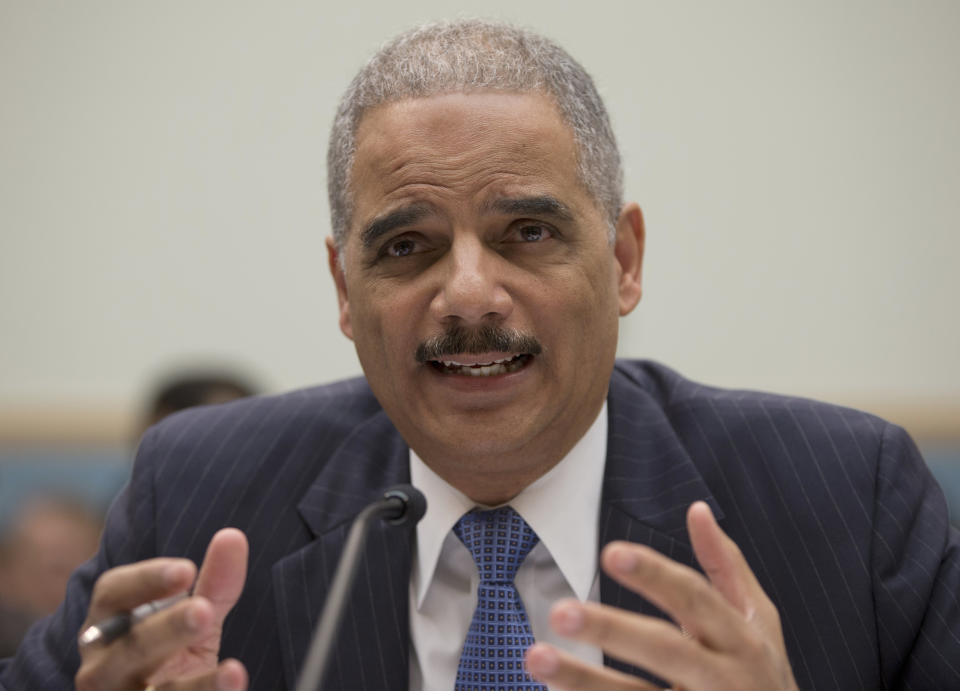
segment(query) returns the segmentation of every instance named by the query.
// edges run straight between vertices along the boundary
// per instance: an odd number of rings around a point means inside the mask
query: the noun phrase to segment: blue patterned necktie
[[[523,659],[526,650],[534,641],[526,611],[513,581],[521,563],[540,538],[516,511],[507,506],[487,511],[474,510],[464,515],[453,528],[455,533],[472,554],[480,575],[476,608],[469,628],[458,668],[455,691],[511,690],[516,691],[546,691],[546,687],[532,679],[525,671]]]

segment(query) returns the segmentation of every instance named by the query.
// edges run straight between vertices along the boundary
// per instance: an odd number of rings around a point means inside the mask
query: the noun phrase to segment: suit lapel
[[[388,486],[409,482],[408,448],[382,411],[360,424],[332,455],[297,507],[314,540],[275,564],[272,570],[286,685],[293,689],[354,517],[367,504],[377,499]],[[412,531],[379,524],[371,530],[327,673],[328,689],[361,688],[371,690],[406,688],[408,671],[408,585],[410,570]]]
[[[674,432],[659,402],[636,381],[615,367],[611,380],[608,402],[608,445],[600,514],[600,548],[613,540],[625,540],[648,545],[679,563],[698,568],[686,531],[685,519],[687,507],[696,500],[706,500],[719,520],[722,513],[700,474]],[[651,616],[665,615],[639,595],[619,585],[601,572],[601,601],[606,604]],[[606,664],[629,673],[650,678],[643,671],[607,657]]]

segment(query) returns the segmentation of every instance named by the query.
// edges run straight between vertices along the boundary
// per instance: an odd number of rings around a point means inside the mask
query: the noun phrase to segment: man
[[[0,536],[0,658],[15,654],[23,635],[33,622],[54,612],[62,600],[68,579],[74,570],[96,552],[102,527],[102,516],[86,505],[68,496],[36,495],[18,508],[9,527]]]
[[[960,544],[947,525],[943,499],[904,432],[868,415],[805,401],[702,387],[652,362],[614,362],[618,320],[639,301],[645,226],[638,205],[621,202],[619,158],[604,108],[587,74],[563,50],[535,35],[491,23],[466,22],[419,28],[387,45],[356,77],[337,113],[329,160],[334,239],[328,243],[343,332],[354,340],[366,379],[182,414],[146,433],[130,485],[111,514],[100,554],[76,575],[57,617],[31,633],[20,657],[0,672],[6,688],[58,688],[75,675],[79,689],[229,689],[293,687],[352,517],[387,486],[410,480],[428,495],[428,514],[410,537],[383,526],[370,539],[333,658],[330,688],[539,688],[529,675],[556,688],[648,689],[667,684],[688,689],[945,688],[960,682]],[[143,622],[112,644],[75,651],[77,632],[111,615],[188,589],[196,578],[193,596]],[[500,647],[478,624],[492,591],[505,611],[513,647]],[[514,545],[514,554],[474,540],[493,517]],[[488,559],[518,569],[507,578],[487,582]]]

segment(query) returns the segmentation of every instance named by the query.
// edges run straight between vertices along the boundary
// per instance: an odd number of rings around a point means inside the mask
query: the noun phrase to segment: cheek
[[[389,325],[384,323],[384,315],[378,310],[373,310],[370,305],[359,305],[353,304],[351,314],[355,346],[360,354],[379,352],[388,349],[384,342],[384,335],[390,332]]]
[[[415,303],[405,291],[395,289],[385,290],[376,285],[369,285],[360,292],[361,298],[351,300],[350,311],[356,348],[362,359],[365,355],[369,356],[364,364],[375,366],[390,357],[403,356],[414,347],[409,344],[413,339],[418,321]]]
[[[580,346],[582,351],[581,356],[590,359],[594,357],[606,357],[608,349],[615,349],[619,322],[619,306],[616,275],[609,260],[604,256],[600,258],[594,263],[584,268],[580,283],[581,289],[573,299],[577,313],[571,316],[580,327],[571,331],[572,336]]]
[[[608,313],[617,315],[619,307],[617,296],[617,278],[613,262],[608,254],[601,253],[588,262],[578,265],[569,282],[569,286],[577,286],[576,292],[568,298],[585,314],[584,318],[592,323],[607,319]]]

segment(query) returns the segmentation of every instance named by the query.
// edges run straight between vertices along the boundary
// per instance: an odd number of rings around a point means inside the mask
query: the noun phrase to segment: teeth
[[[493,360],[492,362],[482,363],[475,362],[467,363],[448,360],[441,360],[442,364],[448,367],[482,367],[505,363],[520,356],[514,356],[512,357]]]
[[[501,364],[493,364],[485,366],[480,366],[465,368],[464,372],[470,376],[478,377],[498,375],[506,373],[506,368]]]
[[[440,360],[444,373],[475,377],[485,377],[505,374],[519,370],[528,359],[522,355],[518,355],[507,358],[498,359],[488,363],[462,363],[450,360]]]

